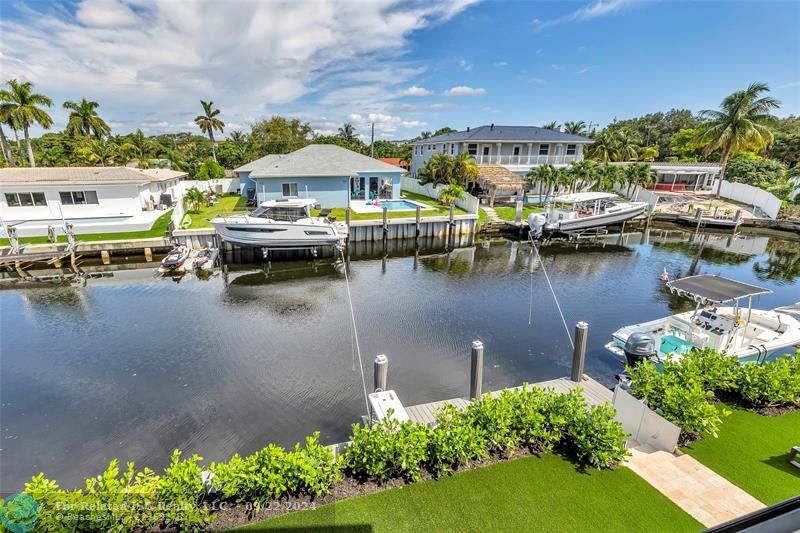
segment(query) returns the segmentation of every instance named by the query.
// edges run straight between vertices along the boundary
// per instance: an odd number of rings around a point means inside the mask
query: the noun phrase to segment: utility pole
[[[375,158],[374,157],[374,122],[372,122],[371,127],[371,157]]]

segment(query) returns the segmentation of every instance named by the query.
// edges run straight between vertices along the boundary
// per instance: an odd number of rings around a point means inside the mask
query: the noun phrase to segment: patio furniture
[[[794,446],[791,451],[788,462],[796,468],[800,468],[800,458],[798,457],[800,454],[800,446]]]

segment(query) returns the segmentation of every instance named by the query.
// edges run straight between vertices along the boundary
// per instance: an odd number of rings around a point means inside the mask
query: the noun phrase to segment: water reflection
[[[289,445],[315,429],[321,430],[324,443],[346,438],[350,424],[365,411],[360,375],[350,330],[343,260],[332,258],[266,263],[260,257],[256,264],[232,264],[206,281],[187,275],[179,284],[153,276],[153,270],[119,270],[96,264],[85,284],[0,291],[0,395],[2,402],[3,489],[18,490],[30,474],[44,471],[68,487],[101,470],[113,456],[159,468],[175,447],[213,460],[226,459],[235,451],[247,453],[271,441]],[[350,246],[346,258],[365,371],[369,377],[372,357],[382,352],[391,357],[389,383],[406,405],[449,398],[468,393],[470,341],[480,338],[486,346],[485,391],[568,374],[571,348],[546,281],[528,243],[501,241],[454,249],[439,240],[410,241]],[[668,293],[658,278],[661,271],[721,273],[746,282],[768,285],[775,293],[758,298],[758,307],[770,308],[799,301],[798,243],[701,234],[691,242],[688,232],[658,230],[617,235],[578,244],[553,244],[541,247],[541,256],[569,326],[583,319],[590,323],[586,372],[609,384],[618,370],[617,361],[602,348],[612,332],[622,326],[679,312],[691,304]]]

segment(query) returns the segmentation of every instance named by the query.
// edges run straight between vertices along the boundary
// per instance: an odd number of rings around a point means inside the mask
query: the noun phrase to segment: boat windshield
[[[270,206],[272,207],[259,207],[250,213],[250,217],[264,218],[279,221],[286,221],[290,222],[309,217],[310,215],[307,207]]]

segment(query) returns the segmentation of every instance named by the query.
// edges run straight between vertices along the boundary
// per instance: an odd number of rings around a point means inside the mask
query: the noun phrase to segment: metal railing
[[[475,155],[473,156],[476,163],[481,164],[516,165],[565,164],[582,160],[582,155],[540,155],[533,154],[529,155]]]

